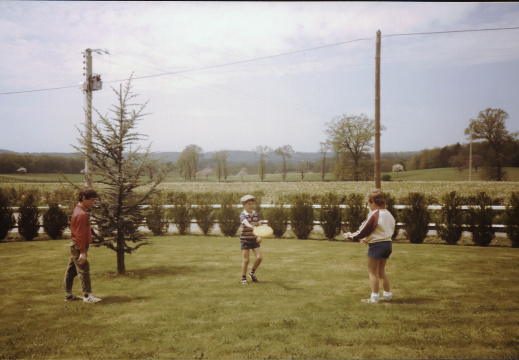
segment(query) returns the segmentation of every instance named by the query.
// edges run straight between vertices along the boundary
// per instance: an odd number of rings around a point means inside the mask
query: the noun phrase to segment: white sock
[[[389,292],[384,291],[383,294],[384,297],[392,297],[392,293],[390,292]]]
[[[378,300],[379,300],[379,294],[377,293],[372,293],[371,295],[371,299]]]

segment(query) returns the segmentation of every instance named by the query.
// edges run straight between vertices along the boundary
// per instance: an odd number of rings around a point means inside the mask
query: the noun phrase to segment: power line
[[[0,93],[0,95],[7,95],[25,93],[37,92],[48,91],[57,90],[71,88],[75,88],[78,86],[76,85],[74,86],[69,86],[50,88],[39,89],[33,90],[29,90],[12,92]]]
[[[381,37],[388,37],[405,36],[426,35],[444,34],[451,33],[456,33],[475,32],[490,31],[511,30],[518,30],[519,28],[519,27],[511,27],[507,28],[500,28],[478,29],[460,30],[444,31],[432,32],[412,33],[394,34],[384,35]]]
[[[285,56],[327,48],[362,41],[372,40],[376,37],[369,37],[340,42],[307,49],[267,56],[245,60],[216,65],[202,67],[172,72],[167,72],[158,74],[136,77],[132,78],[135,80],[179,74],[204,70],[224,67],[252,62]],[[473,29],[430,32],[426,32],[408,33],[383,35],[382,37],[415,36],[422,35],[433,35],[453,33],[480,32],[489,31],[518,30],[519,27],[505,27],[503,28]],[[0,93],[0,95],[8,95],[25,93],[49,91],[73,88],[77,86],[66,86],[62,87],[49,88],[30,90]],[[108,83],[121,82],[129,79],[121,79],[107,82]]]

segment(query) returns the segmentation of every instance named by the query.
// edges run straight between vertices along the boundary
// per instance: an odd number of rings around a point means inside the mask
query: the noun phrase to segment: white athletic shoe
[[[92,294],[89,294],[83,298],[83,302],[92,303],[100,302],[102,299],[96,297]]]
[[[384,295],[382,299],[385,301],[391,301],[392,299],[392,295],[386,296],[388,295]]]
[[[379,301],[378,299],[370,298],[366,299],[361,299],[362,302],[369,303],[378,303]]]

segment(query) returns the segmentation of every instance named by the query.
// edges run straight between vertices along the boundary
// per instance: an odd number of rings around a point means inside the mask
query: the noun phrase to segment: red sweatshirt
[[[70,225],[72,241],[77,245],[81,253],[86,252],[86,246],[92,243],[92,237],[89,217],[87,213],[86,214],[86,209],[78,204],[75,208],[74,212],[72,216]]]

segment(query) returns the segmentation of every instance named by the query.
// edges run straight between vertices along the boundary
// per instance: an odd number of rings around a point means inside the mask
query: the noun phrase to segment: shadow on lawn
[[[397,298],[399,299],[394,299],[390,301],[387,301],[381,300],[380,303],[391,304],[415,304],[419,305],[422,304],[426,304],[434,302],[437,302],[437,300],[428,298]]]
[[[134,269],[127,271],[125,275],[121,275],[123,277],[142,279],[140,280],[145,279],[150,277],[161,276],[159,277],[168,276],[174,276],[184,274],[193,273],[196,268],[184,266],[177,266],[174,265],[166,267],[167,266],[154,267],[148,268]],[[113,272],[108,275],[111,277],[117,277],[117,275]]]
[[[102,302],[104,304],[111,304],[118,303],[116,304],[134,302],[136,301],[145,300],[149,298],[150,297],[137,296],[133,297],[131,296],[104,296]]]

